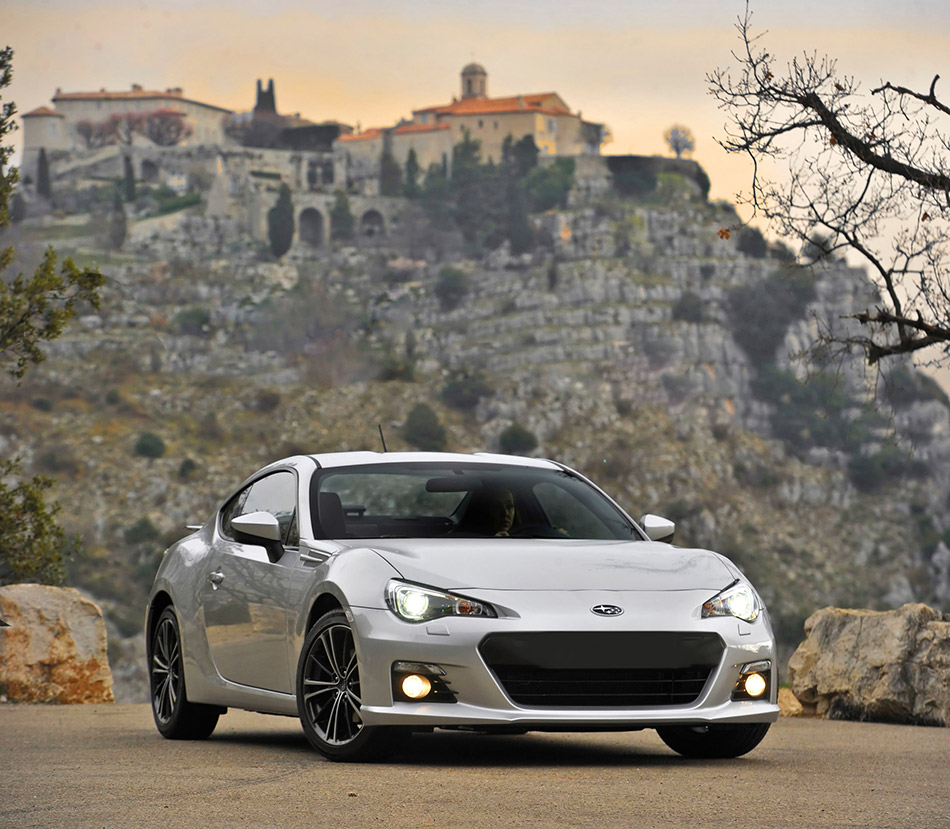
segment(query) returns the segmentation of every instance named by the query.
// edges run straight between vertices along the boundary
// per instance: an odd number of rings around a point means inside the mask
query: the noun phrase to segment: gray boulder
[[[883,612],[826,608],[813,613],[805,623],[806,640],[798,647],[789,662],[788,671],[792,691],[803,706],[803,713],[833,719],[850,719],[933,725],[950,725],[950,621],[944,621],[939,612],[923,604],[907,604],[897,610]]]

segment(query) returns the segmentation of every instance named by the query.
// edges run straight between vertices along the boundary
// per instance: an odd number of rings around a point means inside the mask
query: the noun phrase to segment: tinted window
[[[405,463],[327,469],[315,474],[311,484],[311,511],[314,518],[314,535],[320,538],[446,537],[522,537],[642,540],[637,530],[612,504],[587,483],[564,471],[490,464]]]
[[[296,546],[299,542],[299,535],[297,525],[296,492],[296,476],[290,472],[277,472],[255,482],[236,494],[222,509],[221,518],[222,533],[229,538],[235,537],[230,522],[237,517],[259,511],[264,511],[276,516],[281,528],[282,543],[289,546]]]

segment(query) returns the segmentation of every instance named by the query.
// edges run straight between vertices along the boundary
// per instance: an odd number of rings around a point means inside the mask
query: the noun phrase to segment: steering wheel
[[[521,524],[516,527],[509,530],[509,537],[526,537],[555,538],[562,538],[567,536],[545,523],[536,522],[532,523]]]

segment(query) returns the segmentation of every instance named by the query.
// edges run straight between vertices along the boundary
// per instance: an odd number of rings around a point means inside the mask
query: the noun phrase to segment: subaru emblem
[[[618,616],[624,613],[624,609],[616,605],[600,604],[591,608],[591,612],[597,615],[612,617],[613,616]]]

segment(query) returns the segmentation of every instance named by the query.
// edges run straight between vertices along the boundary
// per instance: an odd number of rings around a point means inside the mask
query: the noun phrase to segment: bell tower
[[[484,67],[476,63],[470,63],[464,67],[461,73],[461,99],[474,98],[483,98],[487,96],[487,72]]]

